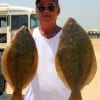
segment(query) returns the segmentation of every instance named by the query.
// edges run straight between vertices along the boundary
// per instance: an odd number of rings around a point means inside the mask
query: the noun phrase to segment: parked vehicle
[[[100,37],[100,30],[96,29],[92,29],[88,31],[88,34],[90,38],[95,38],[99,39]]]
[[[7,44],[11,39],[13,35],[22,25],[25,25],[29,28],[27,29],[31,29],[38,26],[39,24],[39,22],[36,16],[35,12],[36,11],[32,8],[17,6],[12,6],[8,4],[4,4],[0,3],[0,61],[1,63],[2,54]],[[2,74],[1,65],[0,66],[0,71],[1,69],[0,74],[0,92],[2,92],[1,95],[4,92],[5,88],[5,82],[4,78]]]

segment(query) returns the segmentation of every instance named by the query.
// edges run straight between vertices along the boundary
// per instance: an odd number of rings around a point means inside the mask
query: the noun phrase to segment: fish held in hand
[[[71,89],[71,97],[70,95],[69,100],[82,100],[81,91],[82,88],[92,80],[96,72],[97,68],[96,58],[95,55],[91,41],[87,34],[84,30],[73,18],[69,18],[67,22],[65,24],[62,30],[62,35],[61,33],[60,41],[58,46],[56,55],[55,59],[56,69],[58,74],[65,84],[67,86]]]
[[[14,90],[12,96],[11,95],[11,100],[22,100],[22,89],[24,89],[34,77],[36,73],[37,69],[38,57],[37,49],[35,43],[35,42],[31,34],[27,28],[28,27],[22,26],[14,35],[12,39],[5,49],[3,53],[2,60],[2,70],[5,78],[9,84],[13,89]]]

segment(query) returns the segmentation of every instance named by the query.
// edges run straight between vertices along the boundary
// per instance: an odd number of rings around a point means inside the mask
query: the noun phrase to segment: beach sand
[[[90,84],[85,86],[81,92],[82,94],[83,100],[100,100],[100,92],[99,94],[100,90],[100,39],[91,39],[94,49],[97,61],[97,70],[96,74],[94,78],[90,83]],[[12,92],[12,90],[8,84],[7,85],[6,93],[11,94]],[[23,92],[24,95],[25,91],[25,89]]]
[[[94,78],[90,83],[89,85],[85,86],[83,90],[82,91],[83,100],[100,100],[100,92],[99,94],[100,90],[100,39],[92,39],[92,41],[95,53],[97,61],[97,70],[96,74]]]

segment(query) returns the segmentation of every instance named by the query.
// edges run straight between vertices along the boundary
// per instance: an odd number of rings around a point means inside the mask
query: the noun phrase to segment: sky
[[[99,29],[100,31],[100,0],[59,0],[59,2],[61,10],[59,17],[58,15],[57,24],[60,25],[62,28],[63,26],[68,19],[70,17],[74,18],[84,30],[89,31],[91,29]],[[23,6],[28,7],[35,8],[35,0],[0,0],[0,3],[7,3],[11,5]]]

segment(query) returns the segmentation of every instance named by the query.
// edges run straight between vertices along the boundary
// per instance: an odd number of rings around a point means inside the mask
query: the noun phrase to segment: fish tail
[[[70,94],[69,100],[82,100],[81,92],[79,91],[78,93],[74,91],[74,93],[72,90],[71,96]]]
[[[23,97],[21,91],[20,93],[16,93],[15,90],[11,96],[10,100],[23,100]]]

